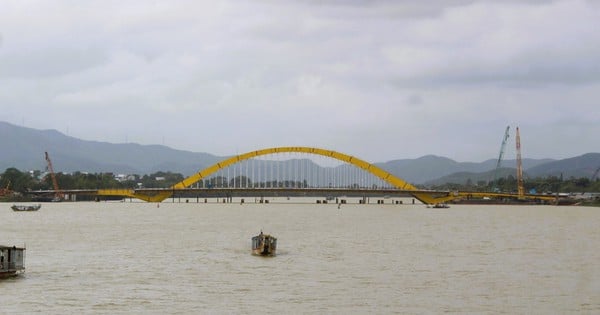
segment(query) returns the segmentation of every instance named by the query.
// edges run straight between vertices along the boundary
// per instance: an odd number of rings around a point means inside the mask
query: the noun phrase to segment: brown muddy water
[[[289,313],[366,314],[410,313],[537,314],[600,314],[600,208],[542,206],[497,206],[455,205],[448,209],[429,209],[422,205],[360,204],[315,204],[313,200],[273,200],[268,204],[244,203],[218,204],[164,202],[159,205],[139,202],[47,203],[37,212],[20,213],[10,210],[11,204],[0,204],[0,243],[8,245],[26,245],[26,272],[21,276],[0,281],[0,314],[216,314]],[[262,230],[278,237],[278,255],[272,258],[252,257],[250,239]]]

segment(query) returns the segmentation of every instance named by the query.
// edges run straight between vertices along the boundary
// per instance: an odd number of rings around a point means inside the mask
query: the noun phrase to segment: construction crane
[[[593,181],[597,178],[599,173],[600,173],[600,167],[598,167],[594,173],[591,178],[591,181]]]
[[[51,160],[48,154],[48,152],[45,152],[45,159],[47,162],[47,171],[50,173],[55,193],[55,197],[52,201],[62,201],[64,197],[63,193],[62,192],[59,188],[53,168]]]
[[[518,199],[524,199],[523,175],[522,164],[521,151],[520,136],[519,129],[517,126],[516,131],[516,140],[517,162],[517,183],[518,195]]]
[[[6,188],[0,188],[0,196],[5,196],[13,193],[12,190],[10,190],[11,181],[9,179],[8,182],[6,186]]]
[[[496,181],[498,177],[498,173],[501,166],[502,161],[506,144],[509,137],[509,132],[510,126],[507,126],[505,132],[501,145],[499,154],[494,174],[493,180],[492,182],[494,186],[493,190],[497,190],[496,183]]]

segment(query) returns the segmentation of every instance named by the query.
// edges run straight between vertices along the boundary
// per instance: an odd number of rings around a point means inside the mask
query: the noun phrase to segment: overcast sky
[[[520,126],[523,158],[566,158],[600,150],[600,0],[515,1],[429,0],[361,1],[357,0],[271,1],[17,1],[0,1],[0,120],[37,129],[54,129],[77,138],[117,143],[163,144],[176,149],[230,155],[276,146],[311,146],[339,151],[373,162],[418,157],[429,154],[444,156],[460,161],[480,161],[497,157],[505,128]],[[514,136],[512,132],[505,158],[514,158]]]

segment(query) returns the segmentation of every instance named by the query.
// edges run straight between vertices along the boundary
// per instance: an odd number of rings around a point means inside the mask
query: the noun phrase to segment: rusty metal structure
[[[524,193],[523,178],[523,171],[521,153],[521,149],[520,136],[519,129],[517,126],[516,131],[516,140],[517,162],[517,191],[518,199],[524,199],[525,195]]]
[[[53,185],[54,190],[55,192],[55,196],[54,201],[60,201],[64,199],[64,195],[62,191],[60,190],[53,167],[52,162],[49,156],[48,152],[45,152],[45,159],[47,162],[47,170],[50,174]]]

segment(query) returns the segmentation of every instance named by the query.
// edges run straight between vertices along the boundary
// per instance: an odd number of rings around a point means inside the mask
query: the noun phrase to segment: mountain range
[[[20,170],[42,170],[47,167],[43,152],[48,152],[52,160],[55,171],[62,172],[84,171],[89,172],[108,172],[124,174],[150,174],[160,171],[182,173],[185,177],[227,158],[207,153],[193,152],[173,149],[162,145],[143,145],[132,143],[113,143],[83,140],[68,136],[55,130],[41,130],[18,126],[5,122],[0,122],[0,172],[12,166]],[[434,155],[428,155],[415,159],[401,159],[373,164],[413,184],[433,184],[447,182],[464,183],[468,177],[474,182],[493,179],[497,161],[493,158],[482,162],[458,162],[448,158]],[[550,159],[523,159],[523,166],[526,176],[535,177],[553,176],[574,177],[592,177],[600,165],[600,153],[589,153],[579,156],[560,160]],[[516,160],[504,160],[500,175],[515,174]],[[310,167],[320,167],[314,163]]]

